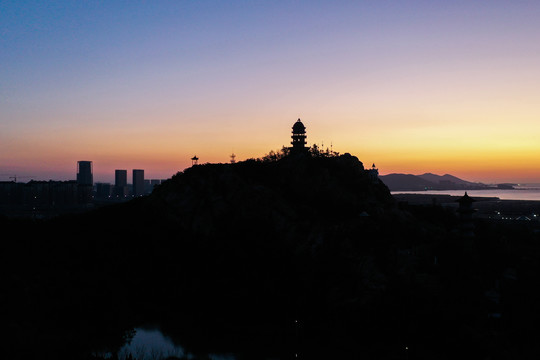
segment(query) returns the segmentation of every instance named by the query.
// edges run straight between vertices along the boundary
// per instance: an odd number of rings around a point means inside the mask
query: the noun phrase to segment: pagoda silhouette
[[[309,149],[306,145],[306,139],[307,137],[306,132],[306,128],[299,118],[294,124],[292,128],[292,142],[291,140],[292,147],[290,147],[290,153],[293,154],[307,153]]]

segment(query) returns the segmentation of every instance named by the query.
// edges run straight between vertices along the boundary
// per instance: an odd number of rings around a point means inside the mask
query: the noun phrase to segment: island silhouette
[[[516,184],[503,183],[490,185],[479,182],[470,182],[449,174],[439,175],[431,173],[425,173],[420,175],[393,173],[385,175],[381,175],[380,179],[388,186],[391,191],[411,191],[434,190],[478,190],[501,189],[513,189]]]

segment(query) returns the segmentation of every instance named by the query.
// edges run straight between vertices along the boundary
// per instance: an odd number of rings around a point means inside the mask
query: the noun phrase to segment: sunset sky
[[[307,127],[308,145],[315,143],[357,156],[367,166],[376,163],[380,173],[449,173],[469,181],[494,182],[540,182],[540,1],[78,1],[0,1],[0,182],[13,175],[43,180],[74,180],[77,160],[93,160],[94,181],[114,181],[114,169],[127,169],[131,180],[131,168],[144,169],[146,178],[167,178],[191,165],[191,157],[196,154],[202,162],[228,162],[233,151],[239,160],[260,156],[290,144],[291,126],[300,117]]]

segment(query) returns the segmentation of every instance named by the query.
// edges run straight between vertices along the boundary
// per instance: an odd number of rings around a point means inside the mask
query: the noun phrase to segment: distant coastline
[[[497,198],[501,200],[517,200],[536,201],[540,201],[540,188],[537,187],[533,188],[523,188],[517,187],[512,189],[499,189],[495,188],[477,189],[441,190],[401,190],[391,191],[391,195],[406,194],[433,195],[439,195],[462,196],[465,190],[470,197],[480,197]]]
[[[385,175],[378,176],[388,187],[392,191],[448,191],[461,190],[466,191],[479,190],[483,191],[490,190],[540,190],[540,184],[527,184],[509,183],[487,184],[479,182],[473,182],[464,180],[450,174],[440,175],[429,173],[418,175],[408,174],[393,173]]]

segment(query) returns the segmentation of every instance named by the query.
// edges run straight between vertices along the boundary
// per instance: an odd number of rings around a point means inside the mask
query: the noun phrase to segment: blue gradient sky
[[[309,144],[316,143],[358,156],[367,165],[375,162],[382,173],[451,173],[471,181],[498,182],[540,182],[540,3],[531,1],[337,1],[55,1],[0,1],[0,175],[0,180],[7,180],[6,174],[31,175],[39,179],[75,179],[76,160],[93,160],[96,181],[113,181],[114,169],[145,168],[147,178],[166,178],[190,165],[194,153],[204,162],[227,162],[233,150],[239,160],[260,156],[289,143],[291,126],[299,116],[307,127]]]

